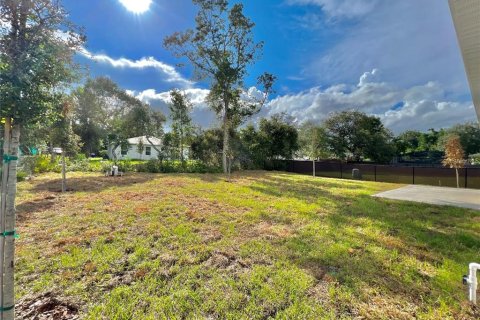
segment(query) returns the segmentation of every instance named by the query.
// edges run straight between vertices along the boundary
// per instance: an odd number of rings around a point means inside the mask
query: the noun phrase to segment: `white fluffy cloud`
[[[193,83],[189,80],[186,79],[172,66],[157,60],[152,57],[144,57],[138,60],[132,60],[125,58],[121,58],[115,59],[104,54],[94,54],[90,52],[86,49],[84,49],[79,53],[82,55],[93,61],[101,63],[107,64],[115,68],[145,69],[148,68],[154,69],[161,73],[166,77],[165,81],[179,84],[185,87],[190,87]]]
[[[140,92],[129,91],[131,92],[129,93],[135,96],[142,101],[150,104],[155,102],[160,103],[167,104],[171,102],[170,91],[162,92],[158,92],[154,89],[148,89]],[[182,91],[192,103],[195,108],[200,109],[204,109],[207,107],[205,101],[210,91],[206,89],[193,88],[182,90]]]
[[[316,87],[296,94],[277,97],[268,104],[266,110],[268,115],[285,112],[292,115],[299,122],[309,121],[322,122],[331,112],[354,109],[379,116],[390,129],[397,133],[409,129],[425,130],[431,127],[437,128],[450,126],[456,123],[476,120],[475,113],[472,103],[462,103],[445,100],[446,93],[438,83],[430,82],[420,86],[414,86],[406,89],[398,88],[387,82],[380,82],[377,78],[379,71],[375,69],[371,72],[367,72],[362,75],[357,86],[351,86],[343,84],[333,86],[323,89]]]
[[[372,1],[368,0],[289,0],[292,4],[318,4],[328,15],[363,17],[352,23],[343,23],[343,19],[337,19],[338,23],[335,27],[338,33],[325,50],[323,40],[318,50],[312,49],[310,55],[304,55],[305,62],[300,73],[313,83],[350,83],[363,71],[378,68],[382,70],[382,78],[403,87],[413,86],[433,80],[441,83],[452,95],[463,96],[469,92],[464,69],[450,12],[447,1],[427,0]],[[308,22],[315,29],[319,23],[325,29],[321,15],[316,15],[308,10],[302,23]],[[316,36],[312,35],[312,43]]]
[[[192,118],[194,123],[199,125],[205,128],[213,126],[217,123],[217,118],[214,112],[209,108],[205,100],[209,93],[209,90],[197,88],[190,88],[188,89],[182,90],[186,95],[193,105]],[[163,112],[168,117],[170,112],[168,105],[171,101],[170,95],[170,91],[158,92],[154,89],[149,89],[139,92],[131,91],[127,91],[132,95],[144,102],[149,104],[154,108]],[[168,123],[167,128],[168,130]]]

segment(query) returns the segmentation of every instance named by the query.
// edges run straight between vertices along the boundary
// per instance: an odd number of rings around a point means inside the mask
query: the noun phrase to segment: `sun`
[[[133,13],[137,14],[141,14],[144,13],[149,10],[152,0],[119,0],[122,5],[128,10]]]

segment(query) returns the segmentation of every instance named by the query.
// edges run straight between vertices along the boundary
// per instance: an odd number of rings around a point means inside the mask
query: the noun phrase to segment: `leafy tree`
[[[266,140],[263,135],[258,132],[253,124],[249,124],[244,128],[240,131],[240,139],[242,143],[242,148],[241,152],[245,155],[241,161],[244,167],[249,168],[256,169],[260,168],[264,169],[265,165],[266,157],[265,153],[266,145],[265,147]]]
[[[329,149],[335,156],[346,161],[349,157],[359,162],[362,158],[372,160],[376,162],[388,162],[393,156],[395,151],[392,141],[392,134],[389,130],[385,128],[380,119],[374,116],[369,116],[364,113],[357,111],[345,111],[332,114],[325,122],[324,126],[328,140]]]
[[[223,143],[223,131],[220,129],[208,129],[210,130],[200,131],[193,137],[191,147],[191,154],[193,159],[199,160],[208,165],[220,167],[222,163],[221,155],[220,151],[222,147]]]
[[[250,125],[241,131],[241,139],[246,152],[253,163],[258,167],[263,167],[266,161],[271,161],[275,159],[292,159],[295,153],[299,149],[298,132],[295,126],[288,123],[282,115],[274,115],[271,119],[261,118],[258,130],[255,130],[254,126]]]
[[[177,160],[178,158],[179,153],[177,148],[178,146],[175,140],[176,140],[172,132],[164,133],[160,155],[160,159],[161,161],[165,159],[173,160]]]
[[[418,151],[435,151],[439,149],[438,144],[439,140],[443,133],[442,131],[436,131],[435,129],[431,128],[425,133],[422,133],[419,140],[419,144]]]
[[[311,122],[307,122],[300,127],[299,132],[300,154],[309,158],[313,160],[316,159],[323,159],[328,158],[331,156],[330,152],[328,148],[328,139],[325,128],[321,126],[315,124]]]
[[[143,140],[140,140],[137,146],[137,152],[141,155],[141,159],[142,159],[143,153],[145,150],[145,146],[143,142]]]
[[[116,127],[112,129],[113,135],[116,139],[111,140],[116,142],[118,146],[125,142],[128,137],[145,136],[147,141],[150,143],[151,147],[157,151],[157,155],[163,152],[149,139],[152,137],[161,138],[164,134],[163,125],[166,119],[163,113],[159,111],[154,110],[149,106],[136,99],[131,102],[135,104],[127,114],[126,116],[116,121],[117,125]],[[141,152],[143,154],[143,148]]]
[[[421,132],[417,131],[411,131],[411,130],[402,133],[395,138],[394,140],[396,148],[398,154],[404,154],[419,151],[421,136],[423,135]]]
[[[191,103],[186,96],[176,89],[171,92],[171,98],[172,102],[169,106],[170,112],[170,117],[172,121],[172,132],[178,145],[179,155],[182,165],[184,162],[184,148],[185,144],[188,144],[192,136],[193,130],[192,120],[190,114],[193,108]]]
[[[445,147],[445,157],[443,161],[444,165],[455,169],[456,174],[457,188],[459,188],[459,174],[458,169],[463,168],[465,164],[465,154],[463,149],[461,143],[460,137],[456,136],[450,136],[447,140]]]
[[[164,45],[179,57],[186,57],[194,66],[197,78],[210,81],[211,85],[208,101],[210,106],[222,120],[223,142],[222,165],[226,175],[230,172],[232,153],[230,149],[230,134],[235,128],[261,109],[271,91],[275,77],[270,74],[266,73],[258,78],[258,84],[262,86],[264,90],[261,94],[253,89],[248,91],[244,87],[244,79],[247,75],[247,69],[258,59],[264,43],[254,41],[253,34],[254,23],[243,14],[243,4],[235,4],[229,8],[228,0],[193,0],[193,3],[199,6],[199,11],[195,19],[196,27],[181,33],[177,32],[165,39]]]
[[[325,128],[314,124],[309,121],[301,126],[299,131],[300,153],[304,156],[306,156],[312,160],[313,176],[316,176],[316,170],[315,161],[320,158],[329,158],[331,154],[328,149],[328,140]]]
[[[50,139],[53,145],[62,148],[62,192],[67,192],[66,164],[66,157],[67,155],[71,157],[76,156],[79,151],[81,146],[80,137],[73,132],[71,119],[73,104],[67,97],[64,97],[58,106],[59,110],[60,116],[55,123],[51,131]]]
[[[467,123],[456,125],[449,129],[445,130],[444,136],[439,138],[440,142],[439,143],[443,149],[450,136],[455,135],[459,137],[462,147],[466,155],[471,155],[475,154],[480,153],[480,127],[478,123]]]
[[[279,159],[292,159],[294,155],[299,149],[298,132],[295,126],[286,122],[284,118],[280,115],[273,115],[270,120],[264,118],[260,120],[259,131],[265,143],[265,156],[268,160]]]
[[[0,213],[4,218],[5,223],[1,227],[1,232],[15,230],[15,212],[17,157],[20,138],[20,127],[35,123],[47,117],[54,106],[55,99],[76,77],[73,55],[82,44],[84,39],[81,33],[66,19],[67,15],[59,1],[45,0],[2,0],[0,5],[0,118],[4,126],[4,157]],[[14,319],[14,269],[14,236],[0,238],[0,259],[3,263],[1,302],[3,308],[13,307],[2,313],[4,319]]]
[[[110,79],[106,77],[100,77],[93,79],[89,79],[84,86],[76,90],[75,95],[77,104],[74,116],[74,130],[81,138],[84,144],[83,151],[86,155],[93,153],[99,153],[103,143],[114,150],[121,146],[126,146],[126,139],[137,136],[147,136],[147,140],[153,136],[161,137],[163,134],[163,124],[165,121],[165,117],[161,112],[152,110],[151,107],[129,94]]]

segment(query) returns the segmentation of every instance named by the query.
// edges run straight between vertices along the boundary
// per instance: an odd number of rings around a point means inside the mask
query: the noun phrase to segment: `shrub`
[[[27,180],[25,179],[30,175],[28,174],[24,171],[23,170],[19,170],[18,172],[17,170],[17,181],[19,182]]]
[[[183,165],[181,161],[169,161],[151,160],[141,164],[137,164],[136,168],[138,172],[161,173],[217,173],[221,172],[221,168],[207,165],[202,162],[198,161],[186,161]]]

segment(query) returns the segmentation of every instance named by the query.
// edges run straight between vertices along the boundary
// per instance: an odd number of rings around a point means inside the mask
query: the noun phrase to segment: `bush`
[[[53,162],[52,163],[52,158],[48,155],[41,155],[39,156],[33,156],[37,159],[35,159],[34,173],[56,172],[60,172],[61,171],[60,164],[60,157],[55,157]]]
[[[209,166],[199,161],[186,161],[183,165],[181,161],[170,161],[150,160],[148,162],[136,165],[137,172],[160,173],[220,173],[221,169],[217,167]]]
[[[26,179],[26,178],[30,175],[25,172],[25,171],[20,170],[18,171],[17,172],[17,182],[25,181]]]

